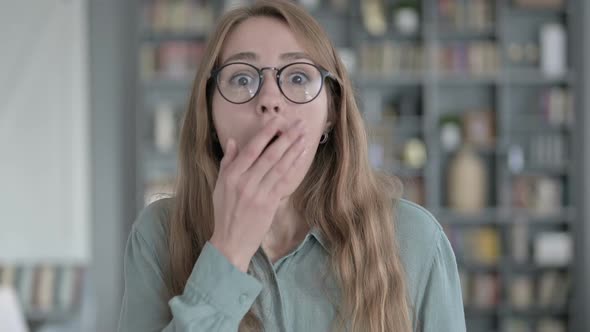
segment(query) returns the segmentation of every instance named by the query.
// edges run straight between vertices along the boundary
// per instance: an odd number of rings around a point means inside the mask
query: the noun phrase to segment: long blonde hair
[[[411,314],[406,288],[405,275],[394,237],[394,204],[401,195],[401,186],[397,179],[372,169],[368,159],[367,136],[362,118],[356,103],[351,83],[340,59],[323,29],[310,15],[293,3],[273,0],[256,2],[253,6],[233,9],[222,16],[211,36],[194,82],[188,108],[183,121],[179,146],[179,171],[169,235],[172,296],[181,294],[196,261],[205,243],[212,236],[214,225],[212,195],[218,174],[219,164],[223,154],[221,147],[214,137],[211,103],[214,84],[209,78],[210,71],[219,64],[219,56],[226,37],[241,22],[249,18],[260,16],[275,18],[287,24],[315,63],[335,74],[337,82],[327,81],[329,117],[333,123],[329,141],[319,147],[313,163],[301,184],[291,196],[293,205],[311,226],[320,230],[330,249],[330,268],[342,294],[342,302],[333,325],[335,330],[343,330],[348,327],[353,331],[411,331]],[[240,331],[259,331],[263,326],[251,309],[240,324]]]

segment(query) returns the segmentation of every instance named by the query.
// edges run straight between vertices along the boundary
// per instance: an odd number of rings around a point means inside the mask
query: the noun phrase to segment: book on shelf
[[[437,9],[441,28],[448,30],[457,31],[467,30],[484,31],[492,28],[494,23],[494,1],[490,0],[438,0]]]
[[[215,14],[212,1],[197,1],[187,0],[179,1],[154,0],[142,6],[142,22],[146,28],[150,31],[162,33],[189,32],[204,34],[208,33],[214,25]]]
[[[493,308],[499,304],[500,289],[500,285],[498,276],[494,274],[477,274],[472,277],[471,297],[470,302],[474,307],[484,309],[489,308]]]
[[[75,311],[81,300],[85,272],[85,268],[81,266],[65,266],[48,264],[32,265],[20,265],[11,264],[0,266],[1,286],[14,289],[25,312],[45,313],[58,312],[62,313]]]
[[[571,126],[574,120],[573,115],[574,115],[573,104],[573,98],[572,94],[568,88],[560,87],[552,87],[543,91],[540,98],[542,119],[546,123],[553,126]]]
[[[438,60],[437,62],[441,72],[451,75],[456,74],[477,76],[490,75],[494,75],[498,73],[499,63],[497,52],[497,47],[495,42],[487,41],[474,41],[472,42],[455,42],[447,43],[438,47],[437,56]]]
[[[54,295],[55,286],[55,273],[56,271],[53,267],[45,265],[46,266],[42,266],[36,267],[35,282],[35,296],[33,300],[34,306],[39,310],[45,312],[50,311],[54,305],[55,293]]]
[[[510,290],[509,295],[512,308],[517,309],[526,309],[530,308],[533,304],[534,298],[534,283],[531,276],[525,275],[519,275],[512,278],[510,285]]]
[[[502,320],[502,330],[500,331],[507,332],[533,332],[530,322],[527,320],[522,318],[512,317],[507,317]]]
[[[530,261],[529,241],[529,237],[530,231],[527,223],[523,221],[518,220],[512,225],[510,234],[511,242],[511,255],[512,261],[518,264],[524,264]]]
[[[513,176],[512,187],[512,205],[514,208],[527,210],[536,215],[542,216],[545,215],[557,215],[564,209],[563,196],[563,187],[562,180],[557,177],[541,175],[517,175]]]
[[[553,318],[541,318],[537,323],[537,331],[540,332],[566,332],[566,325],[564,321]]]
[[[420,44],[411,42],[395,42],[390,40],[378,42],[366,42],[361,45],[359,49],[360,68],[359,69],[361,75],[366,76],[382,77],[385,78],[396,74],[407,73],[419,73],[424,66],[423,53],[423,49]]]
[[[542,273],[538,278],[537,287],[538,291],[536,300],[539,307],[550,308],[563,308],[567,305],[568,297],[570,292],[571,280],[568,272],[556,271],[548,271]]]

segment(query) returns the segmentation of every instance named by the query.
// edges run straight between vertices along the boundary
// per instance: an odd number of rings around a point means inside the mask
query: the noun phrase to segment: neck
[[[273,263],[281,257],[285,255],[298,245],[305,236],[309,230],[309,226],[302,217],[292,206],[288,197],[282,200],[279,207],[276,212],[271,226],[262,243],[262,248]]]

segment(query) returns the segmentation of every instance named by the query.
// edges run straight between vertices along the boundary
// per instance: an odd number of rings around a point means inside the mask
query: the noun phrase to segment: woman
[[[425,209],[401,199],[399,183],[373,170],[368,162],[367,137],[347,73],[334,48],[316,21],[294,4],[284,1],[261,1],[250,7],[237,9],[224,15],[211,37],[195,80],[189,107],[184,119],[180,140],[177,190],[174,197],[153,203],[142,212],[132,229],[125,256],[125,292],[119,330],[135,332],[154,331],[405,331],[465,331],[465,326],[459,281],[454,255],[440,226]]]

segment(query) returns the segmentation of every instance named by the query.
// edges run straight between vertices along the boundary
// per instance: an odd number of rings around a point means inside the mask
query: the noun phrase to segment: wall
[[[92,274],[97,307],[96,331],[116,331],[123,286],[123,253],[129,226],[136,215],[135,190],[135,127],[134,112],[136,65],[134,61],[136,16],[134,5],[135,1],[98,0],[89,2],[90,77],[92,122],[92,166],[93,220],[92,235],[93,239]]]
[[[0,263],[48,261],[67,262],[87,262],[90,257],[90,213],[89,116],[87,80],[86,9],[85,1],[38,1],[29,0],[4,2],[0,11],[0,39],[2,59],[0,63],[0,166]]]

